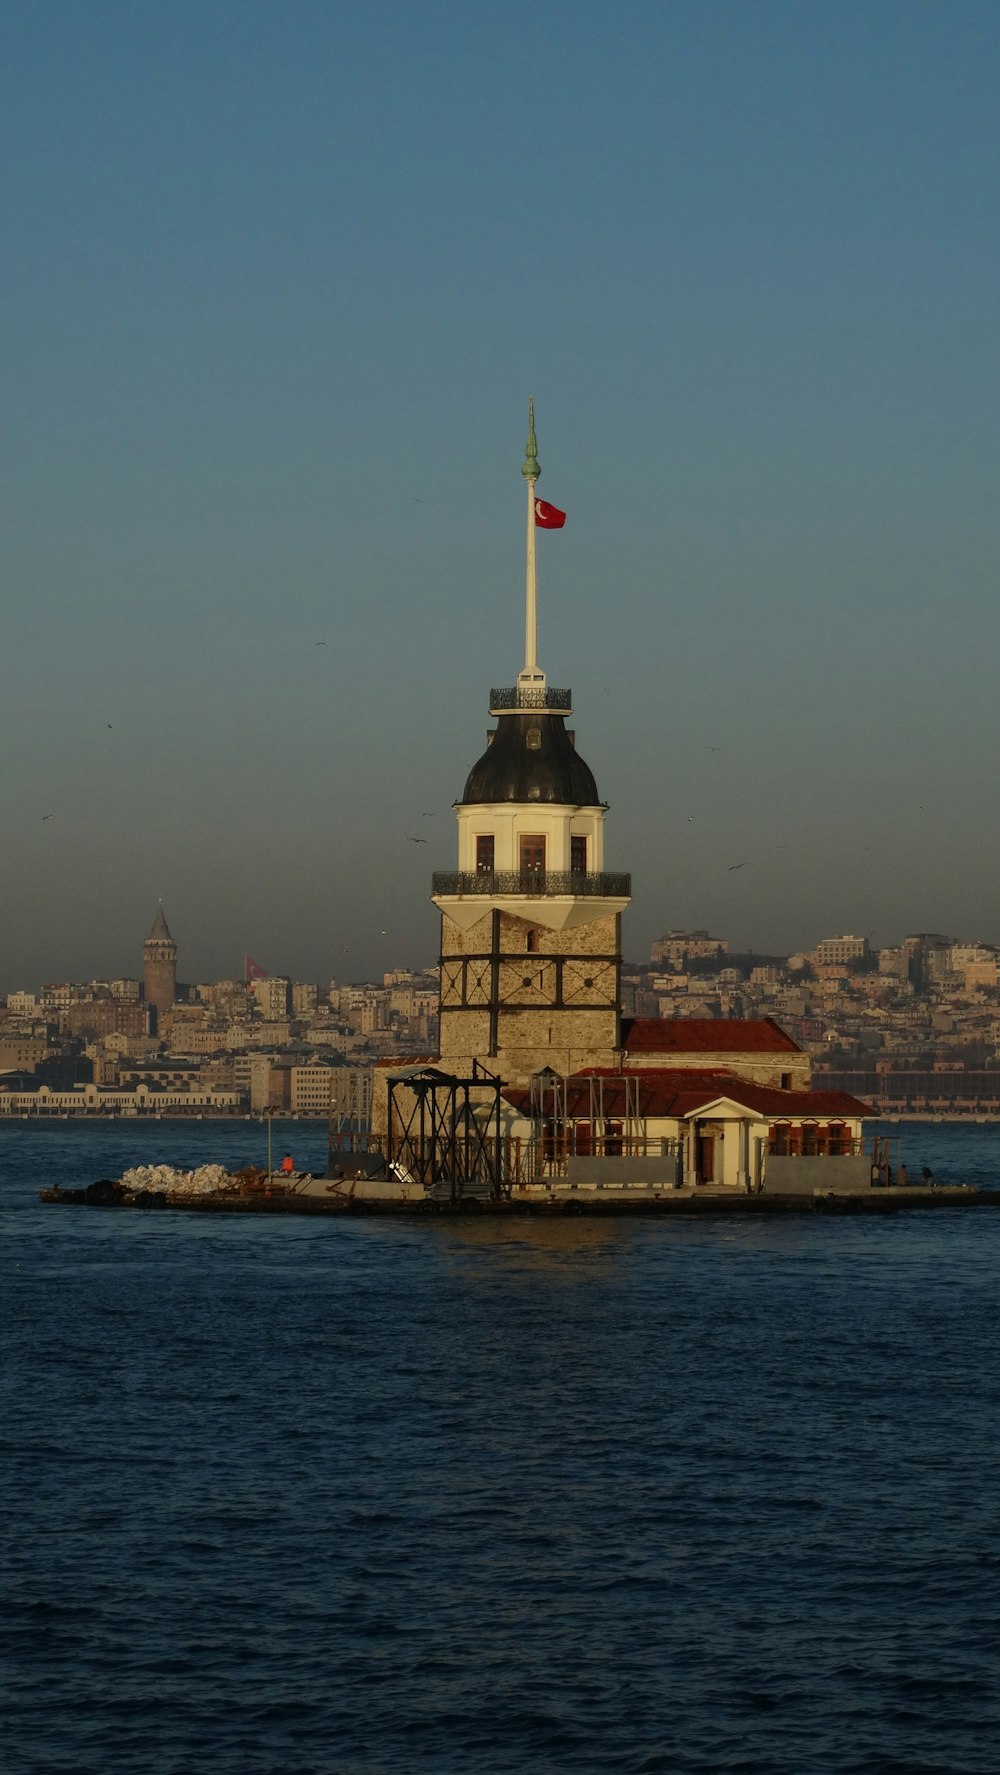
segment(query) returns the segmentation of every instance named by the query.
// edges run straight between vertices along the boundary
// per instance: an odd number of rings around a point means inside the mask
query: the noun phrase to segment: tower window
[[[544,835],[521,835],[519,841],[519,866],[522,877],[536,877],[544,874],[546,865],[546,845]]]
[[[541,730],[536,727],[531,727],[526,731],[525,742],[527,749],[537,750],[541,748]]]
[[[476,872],[490,874],[494,872],[495,841],[493,834],[488,835],[478,835],[476,839]]]
[[[571,836],[571,872],[585,874],[587,870],[587,836]]]

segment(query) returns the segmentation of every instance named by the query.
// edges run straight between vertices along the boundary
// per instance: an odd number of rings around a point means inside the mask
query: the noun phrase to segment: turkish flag
[[[559,529],[563,527],[566,521],[566,513],[537,497],[534,502],[536,527],[546,529]]]
[[[248,983],[258,979],[265,979],[269,977],[266,970],[249,955],[244,953],[244,965],[245,979]]]

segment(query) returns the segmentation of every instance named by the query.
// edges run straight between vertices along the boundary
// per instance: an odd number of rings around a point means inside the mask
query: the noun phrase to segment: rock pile
[[[125,1172],[120,1181],[124,1191],[197,1195],[239,1189],[239,1182],[220,1164],[206,1164],[189,1171],[180,1171],[167,1164],[136,1166]]]

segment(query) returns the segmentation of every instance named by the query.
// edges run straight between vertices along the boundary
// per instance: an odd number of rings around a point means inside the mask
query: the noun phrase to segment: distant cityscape
[[[824,938],[811,950],[782,955],[731,954],[727,942],[704,931],[671,931],[653,943],[648,966],[623,969],[623,1010],[629,1014],[658,1017],[772,1017],[811,1054],[813,1087],[851,1092],[888,1115],[993,1113],[1000,1110],[1000,947],[937,933],[910,934],[898,945],[874,950],[866,937],[847,934]]]
[[[377,981],[319,984],[268,973],[246,956],[242,978],[186,985],[176,979],[177,948],[161,906],[144,945],[142,977],[44,985],[36,991],[14,991],[0,1002],[0,1117],[47,1115],[280,1115],[363,1120],[370,1104],[372,1068],[380,1059],[403,1063],[437,1053],[439,988],[437,969],[391,971]],[[652,944],[649,962],[622,964],[621,1009],[624,1016],[646,1018],[773,1018],[811,1055],[814,1087],[851,1092],[887,1115],[1000,1113],[1000,947],[937,933],[912,934],[895,946],[874,950],[866,938],[848,934],[823,938],[812,950],[783,955],[733,953],[726,940],[703,930],[669,930]]]
[[[45,1114],[235,1115],[264,1113],[363,1120],[370,1102],[371,1065],[377,1057],[426,1054],[435,1046],[439,988],[436,973],[403,970],[386,974],[381,981],[322,986],[268,973],[247,955],[242,978],[187,985],[176,980],[177,948],[161,906],[143,948],[143,977],[43,985],[39,992],[10,992],[0,1012],[0,1117]]]

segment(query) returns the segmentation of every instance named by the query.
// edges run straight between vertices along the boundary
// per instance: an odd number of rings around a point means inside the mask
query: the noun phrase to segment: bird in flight
[[[421,816],[425,818],[430,817],[436,817],[436,813],[433,811],[424,811]]]
[[[51,818],[52,816],[51,814],[47,814],[41,817],[41,823],[43,823]]]
[[[109,730],[113,730],[113,724],[109,723],[105,724]]]
[[[416,844],[426,844],[428,841],[422,838],[409,836],[409,842]]]
[[[746,860],[733,865],[729,866],[729,872],[741,869],[746,866]]]
[[[325,647],[328,645],[326,641],[320,640],[313,643],[317,647]]]

